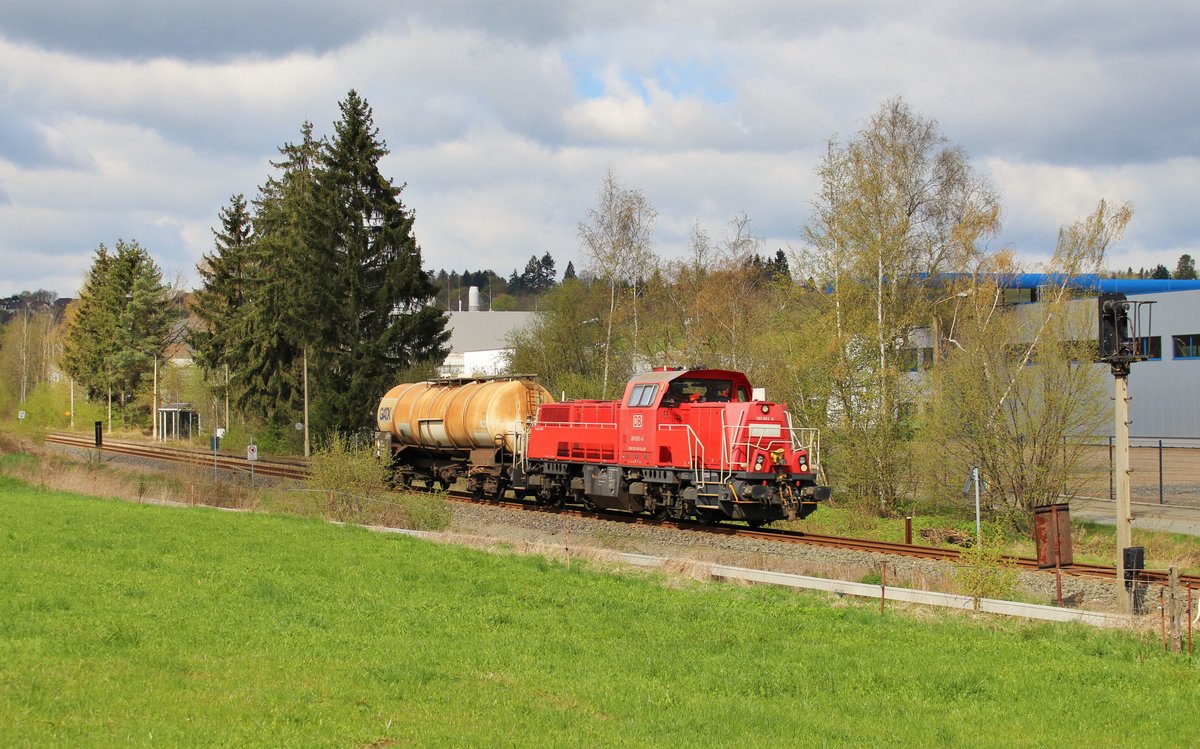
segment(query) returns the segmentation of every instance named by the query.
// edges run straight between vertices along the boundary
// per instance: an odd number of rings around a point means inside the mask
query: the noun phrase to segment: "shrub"
[[[385,466],[376,456],[373,448],[356,448],[345,434],[335,433],[310,456],[308,486],[315,489],[368,496],[386,494]]]
[[[983,543],[976,543],[962,550],[955,572],[954,579],[964,594],[973,597],[978,610],[980,598],[1007,598],[1012,596],[1017,582],[1017,571],[1004,563],[1002,559],[1003,538],[998,536],[983,539]]]
[[[359,446],[347,435],[335,434],[310,458],[308,486],[311,490],[332,494],[332,513],[335,519],[347,522],[434,531],[448,528],[451,518],[451,511],[444,498],[434,495],[396,495],[388,489],[386,481],[387,473],[385,465],[377,458],[373,446]]]

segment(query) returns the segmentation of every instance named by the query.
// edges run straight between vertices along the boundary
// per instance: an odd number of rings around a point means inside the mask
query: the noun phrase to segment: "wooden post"
[[[1164,653],[1168,651],[1165,617],[1164,590],[1160,588],[1160,603],[1159,607],[1160,611],[1160,630]]]
[[[1063,603],[1062,599],[1060,542],[1061,538],[1059,534],[1058,523],[1058,504],[1052,506],[1052,530],[1050,535],[1053,540],[1055,569],[1056,575],[1056,598],[1057,606],[1062,607]]]
[[[328,493],[328,501],[327,522],[332,522],[333,504],[333,492],[331,489]]]
[[[880,610],[881,616],[885,613],[886,583],[887,563],[886,561],[882,563],[881,572],[881,589]]]
[[[1183,614],[1181,610],[1182,597],[1179,590],[1180,578],[1179,571],[1176,566],[1170,566],[1168,572],[1169,587],[1168,594],[1170,617],[1170,651],[1176,653],[1182,652],[1182,642],[1180,618]]]
[[[1133,611],[1131,592],[1125,586],[1124,550],[1131,545],[1130,467],[1129,462],[1129,417],[1128,378],[1127,374],[1114,376],[1115,416],[1115,430],[1116,434],[1113,476],[1115,485],[1117,584],[1118,611],[1127,614]]]

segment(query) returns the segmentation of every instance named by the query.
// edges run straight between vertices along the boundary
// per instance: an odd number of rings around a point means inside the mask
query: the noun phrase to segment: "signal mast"
[[[1143,343],[1149,339],[1152,320],[1151,301],[1129,302],[1124,293],[1103,293],[1098,298],[1098,362],[1109,364],[1114,379],[1115,424],[1114,439],[1114,489],[1116,505],[1118,611],[1131,614],[1136,590],[1135,572],[1144,567],[1143,548],[1131,546],[1131,525],[1129,449],[1129,410],[1128,379],[1132,363],[1148,359]],[[1143,337],[1141,327],[1142,309],[1146,309],[1146,331]]]

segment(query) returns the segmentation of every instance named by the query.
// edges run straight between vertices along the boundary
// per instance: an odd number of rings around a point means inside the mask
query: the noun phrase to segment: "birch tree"
[[[586,220],[578,223],[578,234],[589,270],[609,287],[609,307],[605,319],[605,345],[602,384],[603,397],[609,397],[609,377],[614,324],[618,303],[618,291],[631,286],[633,309],[632,324],[633,346],[637,346],[638,324],[636,307],[638,284],[654,263],[651,236],[658,213],[639,190],[621,187],[611,169],[606,172],[597,196],[597,205],[587,211]]]
[[[880,512],[888,512],[902,496],[907,475],[910,406],[913,399],[899,354],[912,345],[912,331],[927,325],[934,305],[938,273],[967,271],[978,266],[984,254],[981,244],[999,230],[999,203],[992,189],[970,166],[964,150],[949,143],[934,121],[917,114],[900,98],[886,101],[852,140],[843,145],[832,141],[818,171],[823,185],[804,235],[807,242],[803,272],[829,293],[828,319],[818,328],[835,336],[834,347],[840,352],[829,403],[834,429],[830,460],[849,481],[852,493],[874,497]]]

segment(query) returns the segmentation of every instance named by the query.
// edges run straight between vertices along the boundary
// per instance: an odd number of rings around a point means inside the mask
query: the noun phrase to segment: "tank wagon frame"
[[[381,401],[377,415],[379,452],[389,457],[394,483],[447,487],[461,477],[475,497],[499,498],[508,490],[547,505],[575,504],[675,519],[742,520],[754,525],[808,516],[829,494],[820,465],[819,431],[795,427],[785,405],[755,398],[745,374],[729,370],[660,368],[632,378],[619,401],[578,400],[559,403],[529,376],[448,379],[396,386]]]

